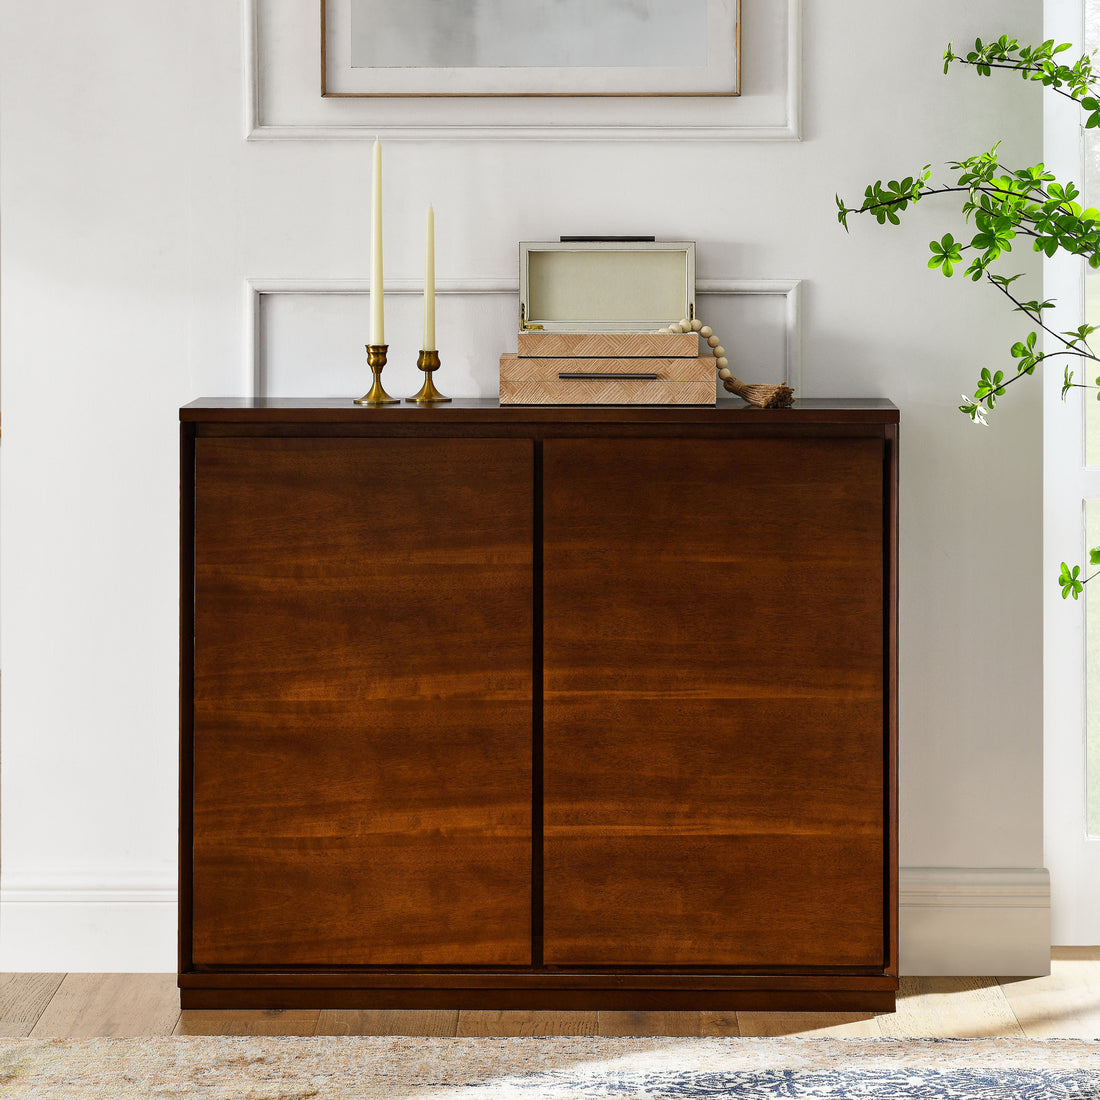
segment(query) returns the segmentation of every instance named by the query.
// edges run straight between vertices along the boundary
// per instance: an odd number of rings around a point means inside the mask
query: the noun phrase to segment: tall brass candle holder
[[[425,380],[419,392],[415,395],[406,399],[408,403],[429,404],[450,402],[451,398],[444,396],[436,389],[433,379],[433,373],[440,367],[440,360],[438,350],[420,350],[417,367],[425,373]]]
[[[384,390],[380,377],[382,370],[386,364],[388,345],[384,344],[378,345],[371,344],[366,345],[368,364],[373,373],[373,384],[367,394],[360,398],[354,400],[356,404],[368,406],[382,406],[396,403],[400,403],[400,399],[392,397]]]

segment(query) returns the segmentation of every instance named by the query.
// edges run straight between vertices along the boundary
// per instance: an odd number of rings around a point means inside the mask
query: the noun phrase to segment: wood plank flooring
[[[59,974],[0,974],[0,1037],[17,1037],[28,1036],[55,994],[65,975]]]
[[[922,1037],[1054,1037],[1100,1039],[1100,947],[1054,949],[1051,975],[1041,978],[903,978],[895,1014],[753,1012],[581,1012],[357,1010],[180,1011],[174,974],[0,974],[0,1037],[54,1037],[192,1035],[344,1035],[506,1036],[583,1035]]]
[[[105,1035],[158,1036],[171,1034],[180,1016],[175,976],[168,974],[66,974],[29,1033],[34,1038],[78,1038]]]

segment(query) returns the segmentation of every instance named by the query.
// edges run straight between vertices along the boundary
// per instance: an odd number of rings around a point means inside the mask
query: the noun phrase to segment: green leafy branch
[[[1059,64],[1054,58],[1072,47],[1067,42],[1056,46],[1052,38],[1036,46],[1020,46],[1016,39],[1003,35],[989,43],[983,43],[980,38],[975,40],[974,49],[963,55],[954,54],[952,42],[948,44],[943,57],[945,75],[952,63],[973,67],[979,75],[989,77],[993,68],[1016,70],[1024,80],[1038,81],[1061,95],[1077,100],[1089,114],[1086,126],[1100,125],[1100,107],[1091,94],[1091,86],[1095,78],[1090,57],[1084,54],[1072,65]]]
[[[1081,578],[1081,567],[1076,565],[1071,568],[1066,563],[1062,561],[1059,582],[1062,589],[1062,598],[1065,599],[1071,596],[1074,600],[1078,599],[1085,585],[1099,575],[1099,571],[1087,577]],[[1090,564],[1095,565],[1100,565],[1100,547],[1089,550]]]
[[[983,425],[1007,385],[1033,372],[1038,364],[1054,355],[1071,355],[1100,362],[1087,341],[1095,327],[1086,325],[1062,333],[1044,322],[1043,313],[1055,306],[1052,300],[1023,299],[1009,288],[1021,275],[1002,275],[990,270],[1004,255],[1011,252],[1017,236],[1031,237],[1033,249],[1049,256],[1062,249],[1082,257],[1094,268],[1100,267],[1100,209],[1083,207],[1076,201],[1081,193],[1073,183],[1059,184],[1042,163],[1013,171],[1000,164],[995,145],[991,150],[949,165],[957,177],[950,185],[932,186],[930,166],[900,181],[877,181],[867,186],[861,206],[849,206],[836,195],[838,221],[847,231],[849,214],[870,214],[880,224],[900,224],[900,215],[913,204],[929,196],[963,192],[962,211],[975,230],[969,240],[958,240],[949,232],[929,243],[930,257],[926,265],[950,278],[958,267],[973,281],[986,279],[1009,298],[1015,311],[1023,312],[1038,328],[1011,346],[1010,353],[1016,365],[1015,375],[1006,380],[1004,372],[983,369],[972,398],[965,396],[959,410]],[[1039,330],[1061,345],[1060,350],[1043,352],[1037,348]]]
[[[901,215],[918,202],[935,195],[961,194],[961,211],[974,230],[968,239],[958,240],[949,232],[930,242],[927,267],[951,278],[957,269],[974,281],[987,280],[1009,299],[1014,311],[1023,313],[1035,328],[1008,350],[1016,369],[1011,375],[983,366],[972,397],[965,394],[958,410],[983,426],[1008,386],[1031,374],[1047,359],[1064,356],[1089,364],[1100,362],[1088,340],[1098,327],[1086,324],[1061,331],[1045,318],[1055,302],[1018,296],[1012,286],[1021,275],[1005,275],[995,268],[1019,238],[1031,239],[1032,249],[1050,257],[1061,251],[1080,257],[1094,269],[1100,267],[1100,210],[1079,204],[1080,192],[1072,182],[1062,184],[1041,163],[1015,170],[1000,163],[997,143],[991,150],[947,165],[955,178],[934,185],[930,165],[901,180],[876,181],[866,186],[860,206],[850,206],[836,195],[837,219],[847,232],[849,215],[870,215],[879,224],[900,225]],[[1088,128],[1100,127],[1100,96],[1090,55],[1068,65],[1057,58],[1072,47],[1049,40],[1037,45],[1022,45],[1004,34],[988,43],[976,38],[973,50],[958,55],[949,43],[943,56],[945,75],[953,63],[970,67],[980,76],[989,77],[995,68],[1018,71],[1023,79],[1038,82],[1080,105]],[[1077,599],[1084,586],[1100,573],[1082,577],[1080,567],[1062,563],[1059,580],[1063,597]],[[1100,398],[1100,374],[1093,385],[1075,382],[1073,370],[1066,366],[1063,377],[1062,400],[1074,388],[1096,389]],[[1100,565],[1100,547],[1090,551],[1090,564]],[[1046,334],[1045,351],[1039,347],[1039,333]]]

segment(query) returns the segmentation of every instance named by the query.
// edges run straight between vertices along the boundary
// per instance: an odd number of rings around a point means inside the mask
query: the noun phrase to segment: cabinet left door
[[[203,437],[195,443],[193,772],[190,827],[192,864],[189,961],[191,968],[305,966],[514,965],[531,963],[533,447],[529,440],[300,437]]]

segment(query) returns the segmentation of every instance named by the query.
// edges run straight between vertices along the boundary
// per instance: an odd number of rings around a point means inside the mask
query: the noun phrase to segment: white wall
[[[0,3],[0,95],[4,400],[2,904],[0,966],[5,969],[171,969],[177,772],[177,406],[197,396],[245,392],[243,282],[247,277],[354,282],[367,274],[370,127],[356,140],[243,140],[241,11],[228,0]],[[1041,96],[1023,81],[941,73],[942,47],[996,31],[1040,38],[1040,5],[1022,0],[932,0],[918,13],[876,0],[806,1],[804,36],[804,141],[387,141],[387,274],[419,277],[423,207],[432,198],[439,218],[438,274],[514,282],[517,241],[574,233],[645,233],[698,240],[699,279],[803,279],[803,392],[809,396],[888,396],[901,407],[901,863],[914,868],[1038,868],[1042,862],[1040,387],[1016,386],[988,432],[972,427],[954,408],[982,365],[998,365],[1023,328],[991,290],[925,270],[926,241],[958,223],[932,201],[912,212],[901,229],[855,223],[849,237],[835,224],[833,192],[857,199],[865,183],[978,151],[1003,136],[1006,159],[1040,158]],[[260,354],[288,385],[318,392],[348,366],[308,352],[335,323],[349,328],[363,299],[277,295],[262,312]],[[449,304],[440,387],[455,394],[493,393],[493,366],[462,349],[504,350],[515,337],[510,306],[491,296]],[[776,0],[744,0],[745,37],[765,40],[744,62],[746,89],[782,87],[783,8]],[[754,332],[747,378],[776,372],[782,310],[763,298],[725,304]],[[317,6],[270,2],[271,34],[316,80],[312,44],[289,31]],[[770,99],[656,105],[661,118],[747,118]],[[414,298],[393,303],[391,343],[415,353]],[[316,99],[301,107],[311,118],[366,121],[371,107]],[[458,117],[416,102],[399,106],[408,122]],[[646,118],[647,104],[593,107],[593,116]],[[393,370],[394,387],[411,393],[412,364]],[[1037,275],[1038,264],[1022,252],[1019,267]]]

